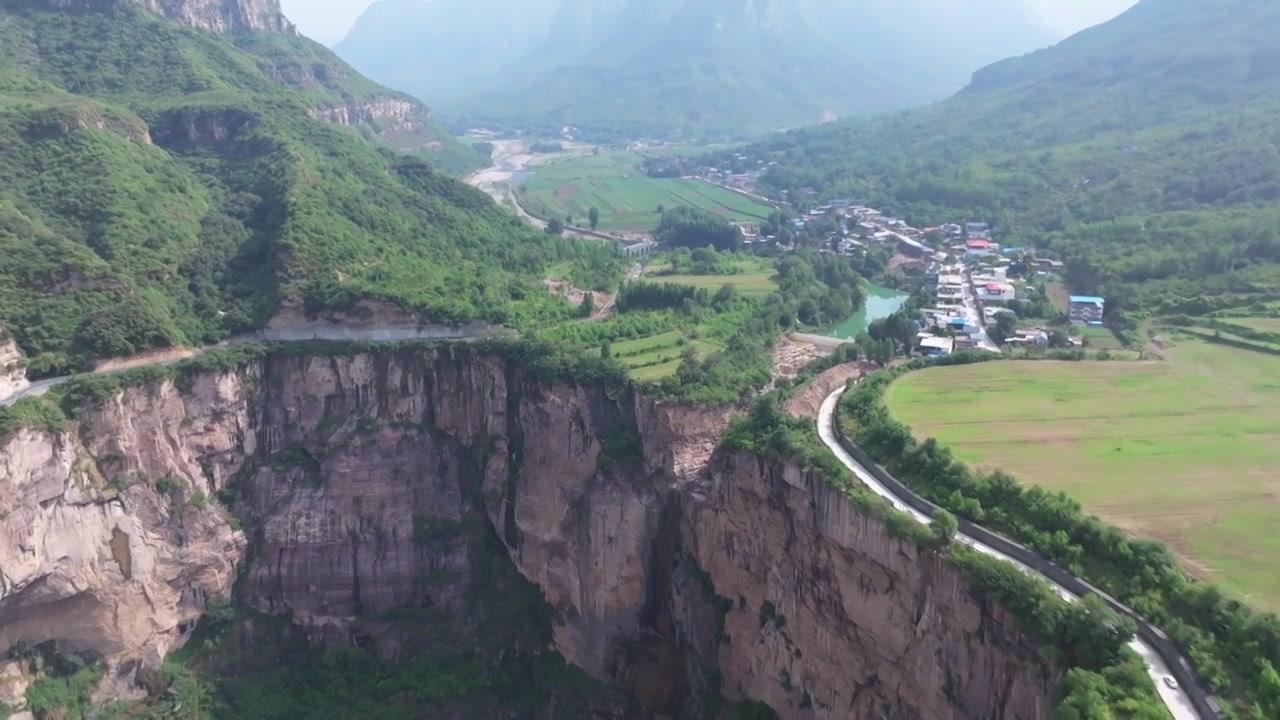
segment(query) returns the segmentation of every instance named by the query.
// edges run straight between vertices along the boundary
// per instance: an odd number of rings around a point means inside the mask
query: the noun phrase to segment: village
[[[913,355],[936,356],[975,349],[999,352],[1004,346],[1082,348],[1089,344],[1089,337],[1102,335],[1106,298],[1067,294],[1060,281],[1064,269],[1062,261],[1040,255],[1028,248],[1000,245],[988,223],[970,221],[920,228],[849,199],[836,199],[817,206],[819,192],[804,187],[791,198],[784,192],[776,201],[784,210],[765,223],[737,222],[746,246],[762,252],[790,252],[804,246],[852,257],[883,257],[883,269],[876,263],[864,263],[869,277],[885,270],[919,282],[932,292],[933,302],[915,318],[921,329]],[[695,178],[762,200],[758,187],[769,165],[740,154],[727,157],[723,167],[702,167],[668,158],[650,165],[649,172]],[[1046,289],[1055,286],[1062,290],[1052,299]],[[1019,309],[1040,308],[1024,318]]]
[[[756,223],[739,223],[746,246],[771,246],[784,253],[806,244],[847,256],[864,256],[868,253],[891,255],[890,267],[907,277],[918,277],[932,294],[933,304],[920,310],[917,322],[920,328],[913,356],[941,356],[972,349],[1000,352],[1002,346],[1082,348],[1088,343],[1083,335],[1068,334],[1046,322],[1040,324],[1020,318],[1016,309],[1044,296],[1044,287],[1062,272],[1062,263],[1019,247],[1003,247],[994,239],[990,225],[980,222],[951,223],[936,227],[917,228],[875,209],[840,199],[808,210],[795,219],[784,236],[762,235]],[[1103,324],[1105,298],[1090,296],[1066,296],[1065,318],[1071,328],[1100,328]],[[1013,321],[1001,322],[1001,314],[1009,315]]]

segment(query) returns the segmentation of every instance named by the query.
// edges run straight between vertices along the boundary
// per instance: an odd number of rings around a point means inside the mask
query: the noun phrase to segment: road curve
[[[870,489],[890,502],[893,506],[925,524],[931,522],[929,517],[913,508],[893,493],[844,450],[837,439],[834,424],[835,410],[846,389],[842,388],[829,395],[821,406],[817,423],[820,437],[834,455]],[[1174,720],[1215,720],[1198,714],[1186,693],[1179,689],[1170,688],[1164,681],[1169,675],[1169,668],[1153,647],[1135,638],[1129,645],[1142,657],[1157,691]],[[8,406],[25,397],[42,395],[51,388],[80,375],[75,375],[38,381],[0,400],[0,406]],[[957,539],[975,550],[1015,565],[1031,575],[1034,571],[1016,560],[966,535],[958,535]],[[1055,592],[1068,601],[1079,600],[1076,596],[1047,578],[1040,576]],[[475,338],[456,337],[445,339],[464,342]],[[179,361],[156,363],[169,366]],[[316,337],[319,341],[342,342]]]
[[[925,524],[930,523],[930,518],[912,507],[902,499],[895,495],[847,452],[837,439],[834,424],[835,414],[839,401],[847,389],[841,388],[829,396],[821,407],[818,419],[819,435],[831,452],[871,490],[887,500],[897,509],[909,514],[918,521]],[[1215,720],[1200,717],[1186,693],[1180,689],[1170,688],[1164,680],[1169,676],[1169,668],[1153,647],[1136,638],[1128,644],[1144,661],[1157,692],[1174,720]],[[1037,574],[1033,570],[1020,562],[970,537],[957,534],[957,540],[977,551],[1015,565],[1029,574]],[[1079,600],[1076,596],[1041,575],[1042,579],[1059,595],[1069,601]]]

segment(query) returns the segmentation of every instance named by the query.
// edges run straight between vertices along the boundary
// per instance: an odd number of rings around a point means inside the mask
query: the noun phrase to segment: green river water
[[[872,322],[889,316],[898,311],[906,303],[910,296],[897,290],[872,284],[864,308],[836,326],[821,334],[844,340],[852,340],[865,331]]]

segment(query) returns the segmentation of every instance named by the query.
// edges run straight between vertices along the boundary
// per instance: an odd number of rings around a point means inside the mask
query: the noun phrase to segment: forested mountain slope
[[[445,149],[452,141],[437,132],[421,107],[352,73],[326,50],[289,32],[247,28],[226,35],[187,26],[128,4],[88,2],[76,9],[51,10],[56,1],[2,0],[0,15],[0,324],[16,337],[37,376],[84,366],[96,357],[130,354],[150,347],[211,342],[238,331],[260,327],[285,304],[310,308],[347,307],[360,298],[381,298],[440,322],[484,320],[517,324],[535,315],[568,312],[544,294],[537,283],[544,263],[584,250],[530,231],[479,192],[437,171],[424,158],[398,153],[391,146]]]
[[[1107,293],[1110,308],[1151,307],[1203,292],[1266,290],[1275,287],[1274,261],[1279,260],[1280,127],[1274,120],[1280,110],[1280,5],[1262,0],[1144,0],[1124,15],[1042,51],[980,69],[969,86],[945,103],[869,122],[854,122],[778,135],[755,146],[752,153],[780,161],[767,180],[775,190],[815,187],[830,195],[854,196],[926,224],[967,217],[994,220],[1007,244],[1039,246],[1066,256],[1072,289]]]
[[[490,21],[475,22],[473,5],[455,0],[434,0],[429,3],[382,0],[368,10],[337,50],[356,66],[382,82],[425,98],[449,97],[444,107],[456,118],[522,126],[572,124],[628,134],[744,134],[849,115],[899,108],[940,99],[962,86],[980,65],[1050,43],[1051,38],[1015,0],[994,3],[971,0],[862,0],[838,4],[809,0],[549,0],[513,8],[489,6]],[[510,31],[507,24],[521,17],[520,31]]]

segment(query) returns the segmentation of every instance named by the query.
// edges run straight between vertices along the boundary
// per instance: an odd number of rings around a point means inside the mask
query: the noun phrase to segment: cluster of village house
[[[801,225],[832,213],[842,222],[843,236],[836,244],[836,252],[853,255],[869,246],[893,245],[897,253],[923,271],[924,282],[934,290],[934,306],[923,311],[916,352],[921,355],[935,356],[978,347],[995,348],[986,334],[985,326],[993,325],[999,312],[1013,312],[1006,306],[1013,300],[1026,299],[1031,285],[1009,271],[1018,258],[1018,273],[1045,276],[1062,270],[1062,262],[1041,258],[1016,247],[1002,248],[993,238],[988,224],[975,222],[920,229],[870,208],[839,200],[812,210],[797,222]],[[1071,296],[1068,316],[1073,325],[1102,325],[1105,304],[1103,297]],[[1008,344],[1046,346],[1050,335],[1044,328],[1019,330],[1004,342]],[[1072,345],[1083,344],[1082,338],[1069,338]]]

